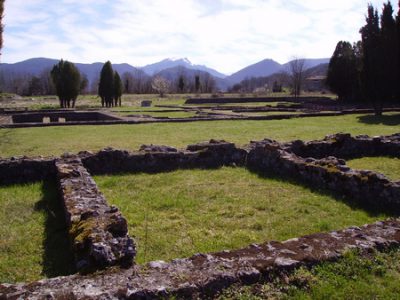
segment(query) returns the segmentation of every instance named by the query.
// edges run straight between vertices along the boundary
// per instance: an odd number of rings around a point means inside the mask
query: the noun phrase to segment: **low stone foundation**
[[[286,151],[291,152],[299,156],[304,157],[322,158],[330,156],[334,156],[340,158],[355,158],[367,156],[385,156],[400,157],[400,133],[388,136],[384,136],[370,137],[366,135],[361,135],[353,137],[349,134],[337,134],[328,136],[322,140],[306,142],[299,140],[284,144],[282,146]]]
[[[45,280],[30,284],[0,285],[0,299],[147,299],[172,296],[191,298],[212,296],[234,283],[248,284],[267,281],[273,274],[290,271],[299,266],[311,266],[322,261],[335,260],[348,250],[354,248],[362,250],[383,249],[400,246],[400,220],[391,220],[329,233],[319,233],[283,242],[272,242],[252,245],[244,249],[208,254],[199,254],[187,259],[178,259],[168,263],[160,261],[152,262],[145,266],[131,265],[136,253],[135,242],[128,236],[127,222],[116,207],[109,206],[90,174],[107,174],[144,172],[151,173],[194,168],[218,168],[224,166],[240,166],[259,173],[277,175],[286,178],[291,178],[313,187],[327,189],[351,201],[356,200],[361,206],[400,212],[400,182],[391,181],[383,175],[375,172],[350,169],[342,158],[359,157],[372,155],[400,157],[400,134],[383,137],[358,136],[354,138],[347,134],[337,134],[320,141],[305,142],[299,141],[282,144],[268,139],[251,143],[247,149],[239,149],[232,143],[214,140],[189,146],[183,151],[168,146],[144,145],[136,153],[108,148],[96,153],[81,152],[77,155],[66,155],[60,158],[13,158],[0,161],[0,185],[37,181],[57,177],[72,246],[76,259],[76,267],[84,273],[101,269],[105,270],[87,276],[76,275]],[[111,266],[123,266],[127,268],[109,268]]]
[[[284,149],[281,144],[270,140],[263,140],[265,141],[253,143],[253,148],[249,153],[247,160],[247,167],[252,170],[262,173],[271,174],[276,174],[285,178],[291,178],[316,188],[322,188],[327,189],[352,201],[357,201],[363,207],[369,207],[386,211],[391,210],[400,211],[400,182],[393,182],[383,175],[375,172],[363,170],[354,170],[348,167],[343,159],[338,159],[334,157],[327,157],[322,159],[308,158],[301,157]],[[377,147],[376,153],[380,150],[387,149],[391,151],[393,147],[389,146],[387,147]],[[333,147],[334,150],[338,149],[344,152],[348,148],[344,147],[341,149]],[[364,151],[368,151],[368,147],[364,146]]]
[[[61,195],[65,209],[65,213],[69,229],[69,233],[76,261],[76,266],[77,270],[87,272],[115,265],[129,266],[133,263],[133,259],[136,254],[136,247],[134,242],[128,235],[127,222],[116,207],[108,205],[103,195],[99,191],[96,184],[82,164],[81,160],[77,157],[72,156],[70,157],[63,157],[56,161],[57,174]]]
[[[18,157],[14,157],[9,159],[0,160],[0,185],[15,184],[34,182],[44,180],[48,178],[54,178],[56,174],[56,170],[54,164],[56,159],[51,157],[50,158],[36,157],[38,158]]]
[[[345,251],[353,248],[361,251],[382,250],[400,246],[400,220],[390,220],[360,227],[352,227],[344,230],[310,235],[282,242],[270,242],[262,244],[254,244],[244,249],[207,254],[198,254],[186,259],[178,259],[168,263],[161,261],[151,262],[144,266],[134,266],[130,269],[112,270],[88,276],[76,275],[45,280],[31,284],[20,284],[14,285],[0,284],[0,298],[5,299],[155,299],[173,297],[188,299],[207,298],[236,283],[249,284],[268,281],[278,274],[289,272],[301,266],[309,267],[325,261],[333,261],[341,257]]]
[[[236,148],[234,144],[223,141],[212,140],[209,142],[193,145],[189,145],[186,150],[178,150],[174,148],[166,146],[143,145],[139,152],[131,152],[109,148],[103,150],[95,154],[87,152],[78,153],[84,165],[91,174],[135,173],[140,172],[152,173],[170,171],[179,169],[200,168],[216,168],[224,166],[243,166],[245,163],[247,152],[242,149]]]
[[[274,102],[278,101],[283,102],[288,102],[301,103],[305,102],[323,105],[331,105],[335,102],[331,98],[327,97],[315,97],[309,96],[311,97],[278,97],[280,98],[274,97],[249,97],[231,98],[227,97],[209,98],[191,98],[186,100],[185,104],[215,104],[238,103],[245,103],[266,102]]]
[[[43,119],[47,119],[50,123],[55,122],[60,122],[61,119],[64,122],[71,122],[96,121],[119,120],[121,119],[116,117],[105,113],[100,112],[76,111],[61,110],[59,111],[46,111],[28,112],[16,113],[12,115],[12,119],[13,123],[43,123]]]

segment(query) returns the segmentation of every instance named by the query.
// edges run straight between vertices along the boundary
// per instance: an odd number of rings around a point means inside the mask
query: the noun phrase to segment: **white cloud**
[[[125,62],[135,65],[142,65],[169,57],[188,57],[195,63],[208,65],[223,72],[230,73],[263,59],[270,57],[284,63],[294,55],[310,57],[330,57],[338,40],[356,41],[359,37],[358,31],[364,22],[368,1],[362,0],[300,0],[246,0],[116,0],[112,1],[100,0],[62,0],[58,1],[44,0],[13,0],[5,2],[5,44],[2,60],[6,62],[13,62],[33,57],[42,57],[63,58],[78,62],[111,61],[116,63]],[[373,0],[373,4],[380,9],[384,0]]]

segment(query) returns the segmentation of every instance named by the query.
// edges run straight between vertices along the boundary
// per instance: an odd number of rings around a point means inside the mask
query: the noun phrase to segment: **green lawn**
[[[400,299],[400,250],[398,249],[387,253],[375,253],[371,254],[367,257],[361,257],[355,252],[349,252],[341,259],[337,262],[333,263],[324,263],[309,270],[303,268],[298,270],[284,281],[279,279],[272,283],[266,284],[259,284],[248,287],[234,287],[224,291],[218,299],[220,300],[235,299],[239,300],[286,299],[322,299]]]
[[[394,181],[400,181],[400,158],[382,157],[365,157],[363,158],[355,159],[347,161],[346,164],[350,167],[354,169],[370,170],[375,171],[381,173],[385,175],[390,179]]]
[[[34,183],[36,184],[19,185],[0,187],[0,283],[38,280],[44,277],[51,277],[71,273],[72,258],[68,250],[68,241],[66,236],[64,220],[55,185],[48,183]]]
[[[65,152],[77,152],[81,150],[98,150],[108,146],[119,148],[135,150],[142,144],[161,144],[179,147],[184,147],[189,144],[212,139],[224,139],[240,145],[246,144],[251,140],[259,140],[267,137],[281,141],[288,141],[296,139],[310,140],[323,138],[325,135],[340,132],[348,132],[354,134],[383,135],[396,133],[400,131],[400,114],[392,114],[377,118],[364,118],[359,115],[350,115],[330,117],[319,117],[283,120],[259,121],[210,121],[182,123],[163,123],[132,125],[93,126],[72,126],[12,129],[0,129],[0,156],[5,157],[19,155],[59,155]]]
[[[168,260],[180,257],[186,257],[199,252],[203,253],[243,247],[251,243],[273,240],[283,240],[311,233],[334,230],[354,225],[360,225],[386,218],[385,215],[370,215],[365,211],[349,207],[348,205],[329,196],[283,180],[270,178],[262,178],[242,168],[224,168],[216,170],[181,170],[168,173],[109,176],[96,176],[96,181],[109,202],[119,207],[128,221],[130,234],[136,236],[138,243],[138,256],[137,261],[141,263],[153,260]]]
[[[188,256],[196,252],[206,252],[245,246],[253,242],[261,242],[272,239],[282,240],[304,234],[337,229],[371,222],[387,217],[383,215],[372,216],[363,210],[352,209],[344,203],[306,188],[276,179],[261,178],[243,169],[224,168],[216,171],[191,170],[151,175],[141,174],[95,178],[110,203],[116,204],[128,219],[131,233],[139,238],[139,262]],[[107,146],[135,150],[142,144],[161,144],[181,147],[213,138],[231,141],[239,145],[269,137],[280,141],[322,139],[325,135],[340,132],[349,132],[353,134],[384,135],[400,132],[400,114],[386,114],[382,117],[353,115],[269,121],[230,121],[102,126],[76,126],[10,129],[0,129],[0,156],[7,157],[19,155],[59,155],[65,152],[77,152],[83,150],[98,150]],[[60,207],[55,207],[55,185],[46,183],[18,186],[0,187],[0,282],[27,281],[71,273],[71,259],[63,231],[66,227],[58,222],[62,219]],[[379,171],[394,179],[400,179],[398,160],[386,158],[367,158],[348,162],[351,167],[366,168]],[[171,100],[182,104],[183,99]]]

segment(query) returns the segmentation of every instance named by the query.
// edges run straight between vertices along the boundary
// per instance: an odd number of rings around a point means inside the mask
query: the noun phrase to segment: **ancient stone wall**
[[[143,266],[134,266],[128,269],[114,270],[99,273],[88,276],[75,275],[44,280],[31,284],[0,284],[0,299],[7,299],[167,299],[172,296],[181,299],[206,299],[213,296],[222,290],[236,283],[247,284],[261,283],[269,280],[278,274],[285,274],[301,266],[309,267],[325,261],[332,261],[339,258],[350,249],[356,249],[367,252],[374,249],[383,250],[400,246],[400,220],[389,220],[359,227],[351,227],[347,229],[328,233],[319,233],[293,239],[283,242],[268,242],[260,244],[254,244],[242,249],[208,254],[198,254],[186,259],[176,259],[169,263],[161,261],[155,261]]]
[[[67,111],[51,111],[29,112],[17,113],[12,115],[13,123],[43,123],[43,118],[48,117],[50,120],[50,122],[58,122],[60,118],[64,118],[66,122],[75,121],[79,122],[82,121],[95,121],[116,120],[120,119],[104,113],[96,112],[83,112]]]
[[[236,98],[223,97],[219,98],[191,98],[186,100],[184,104],[208,104],[215,103],[219,104],[234,103],[244,103],[267,102],[274,102],[278,101],[283,102],[292,102],[296,103],[309,102],[317,104],[330,104],[334,103],[331,98],[327,97],[280,97],[281,98],[273,97],[244,97]]]
[[[324,139],[307,143],[299,141],[283,144],[267,139],[257,142],[252,142],[246,150],[235,147],[232,143],[213,140],[205,143],[190,145],[183,151],[167,146],[143,145],[138,152],[105,149],[97,153],[82,152],[75,156],[64,156],[60,158],[14,158],[0,161],[0,184],[35,181],[57,176],[72,245],[75,254],[78,269],[87,272],[115,265],[127,266],[131,264],[136,253],[135,242],[128,236],[127,223],[117,208],[108,205],[90,174],[108,174],[126,172],[159,172],[190,168],[217,168],[223,166],[241,166],[257,172],[291,178],[313,187],[328,189],[339,195],[357,201],[361,205],[400,212],[400,182],[392,182],[383,175],[374,172],[350,169],[343,158],[371,155],[388,155],[398,157],[400,134],[384,137],[359,136],[354,138],[346,134],[338,134]],[[136,299],[173,296],[194,298],[213,295],[222,289],[235,283],[247,284],[266,281],[272,273],[286,272],[300,266],[308,266],[324,261],[339,258],[348,248],[356,248],[361,250],[382,249],[400,245],[400,220],[390,220],[369,225],[328,233],[319,233],[283,242],[270,242],[262,244],[255,244],[243,249],[209,254],[199,254],[187,259],[178,259],[168,263],[160,261],[143,266],[135,265],[125,269],[112,269],[86,276],[76,275],[51,279],[25,285],[0,285],[0,298],[57,299],[110,299],[115,298]]]
[[[286,151],[294,153],[299,156],[306,157],[321,158],[330,156],[334,156],[340,158],[352,158],[368,156],[387,156],[400,157],[400,133],[389,136],[383,136],[371,137],[364,135],[353,137],[349,134],[338,134],[327,136],[325,139],[321,140],[306,142],[299,140],[282,145],[282,146]]]
[[[56,158],[40,158],[16,157],[14,158],[0,160],[0,185],[26,183],[39,181],[54,177],[56,173],[56,170],[54,164]]]
[[[61,196],[65,209],[65,213],[69,229],[69,233],[76,261],[76,269],[85,272],[104,268],[118,264],[124,266],[132,264],[134,256],[136,255],[136,247],[134,242],[128,235],[127,222],[116,207],[108,205],[103,195],[98,189],[96,184],[91,176],[83,166],[81,160],[77,156],[63,157],[56,161],[57,174]]]
[[[186,150],[180,151],[174,148],[165,146],[143,145],[139,152],[131,152],[109,148],[94,154],[86,152],[82,152],[79,154],[85,167],[93,174],[131,173],[142,172],[151,173],[175,170],[177,169],[200,168],[215,168],[234,165],[239,166],[243,166],[246,158],[247,152],[242,149],[236,148],[234,144],[222,141],[212,140],[209,142],[193,145],[189,145]]]
[[[247,167],[252,170],[262,173],[279,175],[285,178],[291,178],[316,188],[324,188],[353,201],[357,201],[363,207],[370,207],[388,210],[392,209],[396,211],[400,211],[400,182],[393,182],[381,174],[371,171],[357,170],[353,170],[347,166],[344,160],[333,157],[327,157],[322,159],[306,158],[298,156],[283,149],[281,144],[270,140],[253,143],[253,148],[249,153],[247,160]]]

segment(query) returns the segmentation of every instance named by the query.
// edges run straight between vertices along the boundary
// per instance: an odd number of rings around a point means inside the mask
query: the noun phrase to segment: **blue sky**
[[[359,39],[358,29],[364,24],[368,2],[380,9],[385,1],[377,0],[245,0],[84,0],[5,0],[5,17],[4,48],[2,52],[2,62],[11,63],[34,57],[62,58],[75,62],[87,63],[110,60],[114,63],[126,62],[135,66],[141,66],[170,57],[186,57],[196,64],[203,64],[228,74],[266,58],[273,58],[282,64],[294,57],[319,58],[331,56],[338,40],[355,41]],[[397,11],[397,1],[392,1],[395,11]]]

